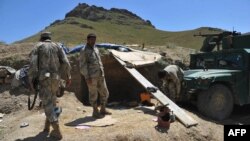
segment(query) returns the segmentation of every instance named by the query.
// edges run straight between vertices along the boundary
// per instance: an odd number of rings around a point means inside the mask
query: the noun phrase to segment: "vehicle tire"
[[[206,91],[203,91],[199,92],[199,94],[197,100],[197,107],[200,113],[201,113],[206,116],[210,116],[208,114],[207,105],[206,105],[208,102],[208,97],[209,93]]]
[[[233,97],[232,93],[229,88],[224,85],[220,84],[218,84],[211,86],[207,91],[203,91],[198,97],[198,101],[197,105],[200,112],[204,114],[204,115],[216,120],[222,120],[228,117],[229,117],[233,110],[234,103],[233,101]]]

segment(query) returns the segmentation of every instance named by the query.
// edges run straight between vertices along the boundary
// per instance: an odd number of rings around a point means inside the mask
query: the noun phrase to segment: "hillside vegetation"
[[[220,29],[208,27],[203,27],[192,30],[177,32],[172,32],[159,30],[155,28],[149,20],[145,20],[141,18],[135,14],[127,10],[123,9],[112,8],[109,10],[102,8],[103,7],[90,6],[86,4],[80,4],[67,14],[63,20],[56,20],[51,24],[41,31],[51,31],[53,34],[53,40],[66,43],[66,45],[71,46],[79,44],[86,42],[86,37],[88,33],[96,33],[98,37],[98,42],[105,42],[121,44],[135,44],[156,45],[165,45],[172,44],[185,47],[197,49],[201,47],[203,41],[203,37],[193,37],[193,34],[204,33],[217,33],[223,31]],[[18,42],[34,42],[38,41],[40,32],[36,34]]]

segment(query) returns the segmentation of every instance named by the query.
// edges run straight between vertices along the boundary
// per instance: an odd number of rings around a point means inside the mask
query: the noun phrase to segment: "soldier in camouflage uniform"
[[[158,76],[162,81],[163,79],[163,88],[166,92],[170,98],[171,100],[175,101],[179,99],[180,97],[181,87],[181,83],[183,79],[184,73],[182,69],[179,66],[175,65],[170,65],[168,66],[162,70],[158,72]]]
[[[106,110],[106,105],[109,94],[104,76],[104,71],[99,52],[96,46],[95,47],[96,35],[94,34],[89,34],[87,37],[87,43],[85,47],[81,50],[80,55],[80,70],[81,74],[85,77],[89,91],[89,101],[90,103],[93,107],[93,112],[92,116],[95,118],[100,118],[104,116],[104,115],[111,114],[111,113]],[[100,112],[97,105],[98,93],[99,91],[100,97],[100,103],[101,105]]]
[[[30,68],[28,73],[30,84],[35,77],[39,80],[40,87],[39,92],[45,112],[46,118],[44,132],[49,133],[51,124],[54,130],[51,132],[50,136],[58,139],[62,139],[62,135],[59,128],[58,116],[57,110],[61,108],[56,107],[56,94],[58,90],[59,86],[60,78],[61,71],[65,71],[68,75],[67,82],[68,86],[71,82],[71,78],[70,71],[71,67],[68,60],[66,56],[63,52],[63,49],[59,47],[59,45],[51,41],[50,32],[43,32],[41,35],[40,42],[35,46],[30,55],[31,58],[30,63]],[[31,89],[34,90],[34,89],[31,84]],[[64,67],[64,70],[60,69]]]

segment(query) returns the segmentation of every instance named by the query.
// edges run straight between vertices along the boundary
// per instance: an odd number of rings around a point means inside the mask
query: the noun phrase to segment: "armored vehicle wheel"
[[[200,112],[207,116],[212,118],[216,120],[222,120],[228,117],[229,117],[232,112],[233,108],[233,97],[231,92],[229,88],[221,84],[217,84],[212,86],[206,91],[203,91],[198,97],[198,101],[197,105]]]
[[[197,107],[200,112],[201,113],[206,116],[210,116],[208,114],[207,108],[208,106],[207,105],[208,101],[208,97],[209,93],[206,91],[201,91],[198,96],[197,103]]]

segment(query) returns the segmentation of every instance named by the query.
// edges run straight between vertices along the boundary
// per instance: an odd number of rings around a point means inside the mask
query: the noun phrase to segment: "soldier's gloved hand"
[[[71,79],[68,79],[66,82],[66,87],[69,87],[71,84],[72,83]]]

